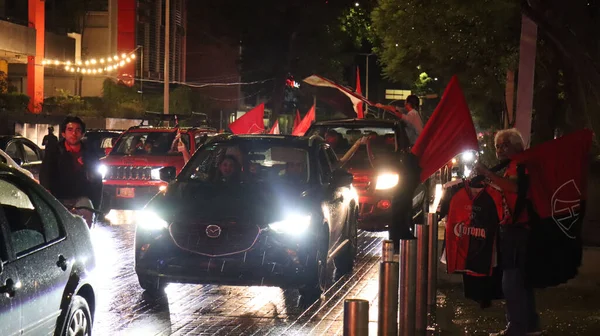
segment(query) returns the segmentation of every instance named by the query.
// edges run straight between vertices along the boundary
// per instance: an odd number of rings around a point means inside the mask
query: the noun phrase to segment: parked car
[[[40,185],[16,169],[0,164],[0,244],[0,331],[0,335],[90,335],[93,323],[93,315],[96,300],[93,287],[88,277],[96,265],[88,227],[81,217],[73,215],[68,211]]]
[[[33,174],[29,171],[21,167],[19,163],[13,160],[7,153],[2,150],[0,150],[0,162],[6,165],[14,168],[18,170],[22,173],[33,179],[35,179],[34,178]]]
[[[168,167],[160,170],[161,179],[170,183],[165,191],[157,194],[139,215],[137,222],[135,245],[135,268],[141,287],[152,293],[158,293],[170,282],[234,285],[268,285],[299,289],[304,297],[314,297],[330,284],[330,260],[334,261],[337,274],[344,274],[352,270],[357,244],[357,224],[358,198],[352,186],[352,175],[343,169],[334,169],[337,163],[332,149],[319,137],[306,138],[276,135],[221,136],[200,148],[176,178],[176,168]]]
[[[379,231],[386,230],[391,222],[392,218],[393,196],[402,185],[403,177],[398,175],[402,173],[389,168],[373,167],[369,159],[366,146],[362,144],[354,155],[343,167],[354,175],[353,184],[357,191],[359,196],[360,209],[358,219],[360,229]],[[342,157],[358,139],[364,136],[375,135],[383,139],[389,139],[393,142],[395,134],[405,134],[405,127],[402,121],[396,120],[368,119],[341,119],[317,122],[305,133],[309,135],[318,135],[324,137],[328,134],[337,134],[336,144],[333,148],[338,157]],[[416,218],[425,212],[434,193],[424,184],[420,184],[413,196],[413,218]],[[382,148],[374,148],[382,151],[394,151],[394,145],[380,142],[376,145]],[[406,140],[402,146],[406,149],[409,145]]]
[[[98,157],[102,157],[106,156],[118,138],[123,132],[121,131],[107,130],[95,129],[87,130],[82,140],[87,146],[92,147]]]
[[[35,143],[25,137],[19,136],[3,135],[5,136],[0,136],[0,149],[7,153],[15,162],[25,169],[31,172],[36,180],[39,180],[39,174],[43,157],[43,152]]]
[[[136,126],[129,129],[121,135],[109,155],[101,159],[100,170],[104,177],[102,203],[100,209],[106,214],[112,209],[126,209],[130,210],[141,209],[166,183],[160,180],[159,169],[165,167],[174,167],[178,173],[185,164],[183,156],[177,149],[176,135],[180,132],[182,141],[192,155],[206,136],[216,133],[216,130],[209,128],[190,128],[168,127]]]

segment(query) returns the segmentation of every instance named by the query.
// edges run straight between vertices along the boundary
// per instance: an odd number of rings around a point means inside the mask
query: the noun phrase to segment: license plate
[[[117,188],[117,197],[126,198],[134,198],[135,196],[135,189],[133,188]]]

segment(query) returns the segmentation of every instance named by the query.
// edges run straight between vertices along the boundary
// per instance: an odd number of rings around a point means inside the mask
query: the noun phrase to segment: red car
[[[216,130],[208,127],[190,128],[138,126],[131,128],[121,135],[108,155],[101,160],[100,172],[103,176],[103,194],[101,210],[106,213],[112,209],[118,209],[131,210],[140,209],[167,184],[160,180],[159,169],[166,167],[175,167],[178,174],[185,164],[184,156],[178,149],[177,133],[181,133],[181,140],[191,155],[210,137],[216,134]]]

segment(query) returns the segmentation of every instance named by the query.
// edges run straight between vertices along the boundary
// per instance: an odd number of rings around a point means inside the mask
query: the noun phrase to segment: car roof
[[[384,127],[386,128],[393,127],[398,124],[398,121],[391,120],[377,119],[364,119],[349,118],[345,119],[336,119],[324,121],[315,122],[311,127],[320,126],[349,126],[372,127]]]
[[[7,144],[10,141],[14,139],[23,139],[31,143],[33,143],[31,140],[23,136],[11,135],[0,135],[0,145],[3,146]],[[37,144],[36,145],[37,147]]]
[[[281,135],[259,134],[251,135],[253,134],[246,134],[244,135],[225,135],[215,141],[216,142],[230,142],[237,143],[235,142],[254,141],[268,141],[273,142],[286,143],[291,144],[297,147],[311,147],[325,142],[320,136],[303,137],[288,135]]]
[[[207,127],[178,127],[156,126],[148,126],[142,125],[144,126],[134,126],[128,129],[126,132],[175,132],[179,130],[185,133],[190,132],[194,133],[203,132],[209,133],[212,132],[216,132],[216,129]]]

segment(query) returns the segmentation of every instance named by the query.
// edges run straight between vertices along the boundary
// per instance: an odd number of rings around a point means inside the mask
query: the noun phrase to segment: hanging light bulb
[[[92,70],[93,74],[97,74],[97,70],[95,69]]]
[[[94,59],[93,58],[90,62],[92,63],[90,64],[95,64],[98,62]]]
[[[81,65],[82,63],[79,59],[76,63],[77,65]]]
[[[127,64],[128,63],[132,62],[131,61],[131,60],[128,56],[126,59]]]
[[[89,65],[89,61],[87,59],[84,63],[86,66]]]
[[[103,69],[102,68],[98,68],[97,71],[98,73],[102,73],[103,71]]]
[[[66,67],[65,65],[65,70],[68,71],[70,70],[68,69],[70,69],[68,65]]]
[[[104,62],[104,58],[102,58],[98,61],[102,64],[104,64],[105,60]]]
[[[75,70],[72,66],[70,69],[70,72],[75,72]]]
[[[68,61],[67,60],[66,65],[70,66],[72,64],[70,63],[72,62]]]
[[[81,73],[84,74],[87,72],[85,68],[83,69],[81,69]]]
[[[113,67],[112,66],[108,66],[107,69],[107,71],[112,71],[113,69]]]
[[[60,63],[60,61],[56,60],[54,62],[55,65],[59,65]]]
[[[41,64],[44,65],[46,64],[46,60],[42,60]]]
[[[120,60],[119,59],[118,55],[116,55],[112,58],[116,61]]]
[[[118,64],[122,67],[126,64],[124,63],[126,62],[122,61]]]
[[[123,53],[122,55],[121,53],[121,58],[125,59],[127,56],[127,54]]]
[[[131,59],[135,59],[136,57],[136,55],[134,54],[132,54],[130,55]]]

